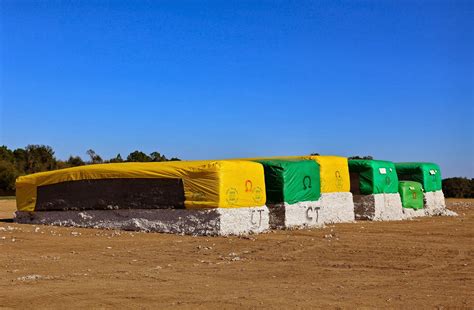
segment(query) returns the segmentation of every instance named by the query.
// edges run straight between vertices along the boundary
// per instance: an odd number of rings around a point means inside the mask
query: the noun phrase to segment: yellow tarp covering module
[[[350,179],[348,163],[348,159],[344,157],[336,156],[302,156],[301,158],[314,160],[319,163],[320,167],[321,189],[321,193],[342,192],[350,192]]]
[[[33,174],[19,177],[16,182],[17,195],[16,195],[18,211],[35,211],[38,187],[72,181],[108,179],[179,179],[183,180],[185,200],[184,204],[186,208],[233,208],[263,206],[266,201],[263,165],[248,161],[226,160],[220,161],[185,161],[150,163],[117,163],[90,165]]]
[[[350,179],[348,161],[347,157],[334,156],[308,155],[306,156],[279,156],[275,157],[253,158],[248,158],[247,160],[277,159],[299,159],[314,160],[319,164],[320,168],[321,193],[344,192],[350,192]]]

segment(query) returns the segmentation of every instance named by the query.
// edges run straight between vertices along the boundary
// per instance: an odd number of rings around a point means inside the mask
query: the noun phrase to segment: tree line
[[[453,178],[448,178],[443,180],[442,185],[443,192],[446,197],[459,198],[474,198],[474,179],[463,178],[459,177],[455,177]]]
[[[88,157],[85,161],[79,156],[71,156],[66,160],[61,160],[56,158],[52,147],[44,145],[29,145],[24,148],[19,148],[12,150],[5,146],[0,146],[0,195],[15,195],[15,181],[18,176],[39,172],[92,164],[110,163],[131,162],[152,162],[177,161],[181,159],[175,157],[169,158],[158,152],[153,152],[149,154],[137,150],[129,154],[124,160],[120,153],[112,158],[105,160],[92,149],[88,149],[86,153]],[[454,178],[448,178],[443,180],[443,191],[446,197],[463,198],[474,198],[474,179],[461,178],[456,177]],[[371,156],[355,156],[351,158],[372,159]]]
[[[158,152],[153,152],[149,154],[137,150],[129,154],[124,160],[120,153],[109,159],[104,159],[92,149],[86,151],[88,158],[85,160],[78,156],[71,156],[66,160],[60,160],[55,157],[55,153],[52,147],[45,145],[29,145],[24,148],[19,148],[12,150],[5,146],[0,146],[0,195],[15,195],[15,181],[18,176],[39,172],[92,164],[128,162],[150,162],[179,161],[180,159],[175,157],[169,158]]]

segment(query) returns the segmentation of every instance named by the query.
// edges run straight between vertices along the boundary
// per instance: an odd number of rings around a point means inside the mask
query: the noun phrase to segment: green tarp
[[[319,199],[320,195],[320,171],[319,166],[314,160],[284,160],[276,159],[272,160],[255,160],[262,164],[264,168],[267,203],[281,203],[285,202],[289,204],[306,201],[315,201]]]
[[[421,183],[425,192],[437,191],[442,189],[442,182],[440,169],[438,165],[433,163],[412,162],[410,163],[397,163],[395,164],[399,180],[404,181],[413,181]]]
[[[398,193],[398,179],[394,163],[388,161],[374,160],[360,160],[349,160],[349,169],[351,176],[351,190],[355,194],[360,194],[364,195],[384,193]]]
[[[423,209],[423,193],[422,186],[420,183],[412,181],[399,181],[399,192],[401,199],[402,205],[404,208],[419,209]]]

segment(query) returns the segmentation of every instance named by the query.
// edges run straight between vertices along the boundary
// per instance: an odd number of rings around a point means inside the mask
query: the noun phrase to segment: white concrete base
[[[357,220],[387,221],[396,220],[401,220],[405,218],[399,193],[393,193],[391,194],[383,194],[361,195],[354,195],[355,215]]]
[[[320,208],[320,201],[310,201],[306,202],[300,202],[293,204],[283,203],[281,204],[267,205],[270,213],[270,229],[286,229],[299,228],[322,227],[323,225],[319,218]]]
[[[440,189],[439,191],[429,192],[424,192],[424,208],[426,216],[457,216],[456,212],[451,211],[446,208],[444,193]]]
[[[425,209],[419,209],[403,208],[403,212],[405,219],[410,219],[418,217],[422,217],[427,216]]]
[[[321,193],[320,204],[321,204],[319,214],[318,222],[323,224],[340,223],[346,223],[355,221],[354,207],[354,203],[352,193],[348,192],[337,192],[333,193]]]
[[[243,235],[253,233],[260,233],[269,229],[269,212],[267,206],[261,207],[239,208],[195,209],[161,209],[101,210],[75,211],[49,211],[27,212],[16,212],[15,222],[29,224],[40,224],[92,228],[115,229],[194,235]]]

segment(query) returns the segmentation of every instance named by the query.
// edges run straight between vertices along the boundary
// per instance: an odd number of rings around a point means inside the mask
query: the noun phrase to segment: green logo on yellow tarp
[[[343,181],[341,175],[339,171],[337,171],[335,172],[336,182],[336,188],[341,189],[342,189],[343,185]]]
[[[236,204],[238,200],[238,191],[234,188],[229,188],[226,192],[226,201],[230,204]]]
[[[263,197],[262,193],[263,193],[262,189],[260,187],[256,187],[253,191],[253,200],[256,202],[261,202]]]

